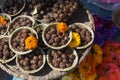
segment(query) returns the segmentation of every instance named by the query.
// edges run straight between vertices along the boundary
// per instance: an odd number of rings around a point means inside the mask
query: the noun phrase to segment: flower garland
[[[27,49],[35,49],[37,47],[38,41],[33,35],[31,35],[25,39],[25,45]]]

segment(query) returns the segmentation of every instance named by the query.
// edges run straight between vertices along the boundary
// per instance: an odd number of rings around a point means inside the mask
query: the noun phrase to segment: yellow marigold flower
[[[73,48],[79,46],[81,43],[81,41],[79,33],[73,32],[72,35],[72,40],[69,45],[72,49]]]
[[[95,71],[95,66],[93,66],[94,59],[93,58],[92,53],[89,53],[86,57],[81,63],[79,67],[79,73],[83,74],[81,75],[87,75],[85,76],[90,75]]]
[[[66,23],[61,22],[57,24],[57,29],[61,32],[63,33],[68,30],[68,27]]]
[[[97,64],[101,64],[103,60],[103,57],[101,56],[97,56],[99,55],[95,56],[97,55],[93,55],[94,57],[94,61],[93,65],[96,67],[99,65]]]
[[[102,56],[103,52],[101,47],[99,45],[95,44],[93,47],[93,51],[92,51],[89,53],[88,54],[86,57],[81,63],[78,69],[78,72],[79,70],[81,80],[95,80],[97,76],[96,69],[96,68],[98,65],[98,64],[102,63]]]
[[[101,47],[99,45],[95,44],[93,47],[94,51],[93,55],[94,59],[94,63],[96,66],[101,63],[102,63],[102,58],[103,60],[102,56],[103,52]]]
[[[37,46],[38,42],[37,38],[36,38],[32,35],[28,37],[25,39],[25,45],[27,49],[35,49]]]
[[[102,49],[99,45],[95,44],[94,44],[93,48],[95,53],[99,54],[100,55],[104,54],[103,53]]]
[[[61,80],[81,80],[73,73],[69,73],[65,75]]]
[[[93,50],[92,54],[91,51],[81,63],[79,67],[79,73],[81,73],[82,77],[85,78],[87,77],[89,79],[81,79],[84,80],[94,80],[93,78],[95,78],[96,76],[95,77],[96,72],[96,68],[98,65],[99,64],[102,62],[102,56],[103,52],[100,46],[96,44],[93,46]],[[90,78],[88,77],[92,76],[94,77],[92,78],[93,77]]]
[[[94,59],[92,53],[89,53],[85,59],[83,60],[85,61],[82,61],[78,69],[79,71],[81,80],[95,80],[96,76],[96,66],[94,66]]]
[[[90,73],[90,72],[92,68],[91,69],[92,66],[88,63],[82,62],[79,67],[79,73],[83,74],[81,75],[85,75],[89,73]]]

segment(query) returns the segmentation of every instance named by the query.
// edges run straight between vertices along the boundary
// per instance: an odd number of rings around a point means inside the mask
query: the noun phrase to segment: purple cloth
[[[94,15],[95,27],[96,31],[95,32],[95,43],[96,43],[102,46],[105,42],[105,41],[110,40],[114,37],[114,34],[115,36],[118,32],[118,29],[114,24],[110,18],[109,20],[109,18],[105,20],[106,19],[103,19],[99,16],[98,15]]]

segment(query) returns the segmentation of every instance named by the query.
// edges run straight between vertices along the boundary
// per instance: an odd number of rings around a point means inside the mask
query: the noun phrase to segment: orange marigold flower
[[[37,46],[38,42],[37,38],[36,38],[32,35],[28,37],[25,39],[25,45],[27,49],[35,49]]]
[[[68,27],[66,23],[61,22],[57,24],[57,29],[61,32],[63,33],[68,30]]]
[[[89,53],[84,60],[85,61],[82,61],[79,67],[79,72],[83,75],[85,76],[90,75],[95,71],[95,67],[93,65],[93,61],[94,61],[93,57],[91,53]]]
[[[96,68],[98,65],[99,64],[102,62],[102,55],[103,53],[101,47],[99,45],[95,44],[93,47],[92,51],[89,53],[88,54],[86,57],[81,63],[78,69],[82,80],[95,80],[95,79],[97,76],[96,72]]]
[[[7,23],[8,22],[4,19],[6,18],[3,18],[1,15],[0,18],[0,22],[4,27]]]
[[[97,73],[96,72],[92,72],[94,73],[88,76],[82,76],[81,74],[81,80],[96,80],[97,76]]]

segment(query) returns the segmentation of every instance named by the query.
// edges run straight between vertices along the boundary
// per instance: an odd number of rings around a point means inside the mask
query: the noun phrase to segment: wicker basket
[[[66,74],[67,73],[69,72],[61,72],[52,70],[48,65],[49,64],[45,64],[45,66],[40,72],[30,75],[31,74],[22,73],[16,65],[17,64],[12,64],[15,62],[12,62],[8,64],[4,64],[0,63],[0,68],[7,72],[8,73],[16,77],[17,77],[29,80],[43,80],[54,79],[62,76]],[[80,22],[85,24],[89,26],[94,30],[95,30],[94,24],[93,17],[89,11],[81,4],[80,9],[77,15],[74,19],[74,21],[70,21],[71,23]],[[83,50],[79,50],[77,51],[79,58],[79,63],[81,63],[81,62],[89,52],[91,50],[92,44],[91,46]]]

